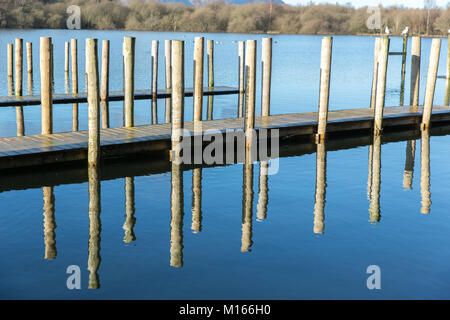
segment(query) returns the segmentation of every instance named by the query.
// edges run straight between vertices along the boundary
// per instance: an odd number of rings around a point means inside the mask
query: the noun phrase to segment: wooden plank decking
[[[88,135],[86,131],[76,132],[58,133],[50,135],[39,135],[5,138],[0,138],[0,169],[12,168],[86,159]],[[117,128],[101,129],[102,158],[107,158],[140,152],[159,151],[167,151],[170,147],[171,124],[158,124],[124,128]],[[256,129],[265,128],[272,129],[276,128],[280,129],[280,137],[295,135],[311,135],[316,132],[317,122],[317,112],[305,113],[287,114],[256,118]],[[331,133],[351,130],[370,129],[373,122],[373,109],[349,109],[348,110],[330,111],[327,131]],[[386,127],[421,123],[422,108],[411,109],[410,107],[390,107],[385,109],[384,116],[384,126]],[[244,124],[243,117],[206,121],[201,122],[203,131],[212,129],[222,131],[229,129],[242,129]],[[433,111],[432,122],[450,122],[450,106],[434,106]],[[192,131],[192,122],[185,122],[185,128]]]
[[[14,96],[0,97],[0,107],[17,106],[41,105],[41,99],[39,95],[33,95],[31,96]],[[53,104],[83,103],[87,103],[87,93],[80,93],[76,94],[53,94]],[[217,86],[213,87],[203,87],[203,95],[207,96],[212,95],[212,96],[221,95],[238,94],[239,90],[236,88],[224,86]],[[135,100],[139,100],[152,99],[153,93],[151,90],[135,90],[134,96]],[[109,95],[108,101],[124,101],[124,95],[123,91],[111,91]],[[170,90],[162,89],[157,90],[157,99],[170,98],[171,94]],[[185,96],[188,97],[193,96],[193,88],[185,88]]]

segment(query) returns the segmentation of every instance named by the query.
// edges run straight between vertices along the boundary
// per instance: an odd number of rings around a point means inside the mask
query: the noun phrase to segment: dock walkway
[[[0,169],[14,168],[72,161],[87,159],[88,131],[74,132],[57,133],[49,135],[38,135],[4,138],[0,138]],[[102,152],[102,158],[114,157],[141,152],[170,150],[171,124],[154,124],[127,128],[123,127],[103,129],[100,132]],[[296,135],[312,135],[316,133],[317,127],[317,112],[303,113],[273,115],[266,117],[256,117],[255,128],[280,129],[280,137]],[[327,133],[343,132],[351,130],[370,129],[373,124],[373,109],[366,108],[362,109],[349,109],[329,112],[327,127]],[[383,126],[387,127],[416,124],[421,122],[422,108],[400,107],[386,107],[384,113]],[[244,125],[244,118],[231,118],[206,121],[202,121],[202,130],[218,130],[223,132],[228,129],[242,129]],[[434,106],[431,122],[450,122],[450,106]],[[194,122],[185,122],[185,128],[192,131]]]

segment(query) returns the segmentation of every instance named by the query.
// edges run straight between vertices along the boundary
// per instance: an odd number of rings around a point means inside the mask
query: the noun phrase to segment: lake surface
[[[294,299],[313,298],[336,299],[450,299],[450,220],[448,195],[450,191],[450,135],[414,136],[394,142],[326,151],[326,166],[316,166],[325,156],[324,152],[288,156],[279,158],[279,173],[267,177],[267,190],[260,187],[260,162],[248,167],[242,164],[181,171],[168,165],[163,170],[101,181],[99,191],[96,187],[95,172],[91,174],[91,190],[86,179],[68,179],[53,187],[40,182],[40,169],[27,174],[16,182],[0,177],[0,247],[3,257],[0,267],[0,298],[63,299]],[[52,36],[54,46],[55,93],[64,93],[64,42],[74,37],[79,39],[79,87],[84,92],[84,38],[111,39],[110,90],[123,90],[121,48],[123,35],[136,36],[136,89],[149,89],[151,81],[150,52],[151,40],[160,40],[159,86],[164,87],[163,39],[181,39],[186,41],[186,87],[192,87],[192,54],[194,37],[200,35],[220,42],[215,45],[215,81],[216,85],[237,86],[237,40],[257,39],[259,50],[261,35],[47,30],[0,30],[0,61],[6,61],[6,44],[19,37],[34,44],[34,93],[39,95],[39,36]],[[272,99],[272,114],[317,111],[321,36],[275,35],[273,48]],[[368,107],[370,98],[374,38],[369,37],[334,36],[330,98],[330,110]],[[386,106],[399,105],[401,57],[393,56],[389,61]],[[237,95],[214,97],[214,119],[236,117]],[[71,105],[54,105],[54,132],[71,131]],[[1,108],[0,137],[16,136],[15,108]],[[25,134],[38,134],[40,130],[40,107],[24,107]],[[136,125],[148,124],[150,120],[150,101],[135,101]],[[420,104],[423,100],[431,39],[423,39]],[[375,264],[381,269],[381,290],[368,290],[366,268]],[[81,290],[67,290],[67,270],[71,264],[81,268]],[[110,103],[112,127],[122,126],[122,102]],[[193,188],[193,176],[201,178],[201,213],[192,209],[199,197],[198,189]],[[1,96],[7,95],[6,63],[0,65]],[[437,80],[435,103],[441,105],[444,95],[444,80]],[[139,162],[124,162],[117,165],[125,172],[139,171]],[[80,130],[87,130],[86,104],[80,104]],[[447,42],[443,40],[439,74],[444,74]],[[192,98],[186,98],[185,120],[192,120]],[[410,58],[408,54],[405,101],[409,100]],[[401,38],[391,38],[391,51],[401,51]],[[158,112],[159,122],[164,120],[164,102],[160,99]],[[380,162],[369,161],[369,153],[380,153]],[[63,176],[69,168],[58,168],[54,176]],[[404,183],[406,162],[409,176],[412,184]],[[100,206],[89,206],[89,193]],[[415,157],[414,162],[407,154],[413,144]]]

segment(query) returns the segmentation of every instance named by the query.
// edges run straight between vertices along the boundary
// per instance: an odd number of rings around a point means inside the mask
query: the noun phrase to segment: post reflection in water
[[[259,180],[259,189],[257,209],[257,221],[262,221],[267,218],[268,191],[268,160],[263,160],[265,161],[260,161]]]
[[[314,217],[314,223],[313,232],[317,234],[324,234],[324,212],[326,193],[326,189],[327,185],[326,180],[326,173],[327,163],[326,165],[327,158],[326,147],[324,143],[317,144],[316,163],[316,183],[315,194]]]
[[[367,195],[368,200],[370,200],[371,196],[372,184],[372,168],[373,150],[373,145],[369,145],[369,149],[368,164],[368,170]]]
[[[197,233],[201,232],[202,228],[202,207],[201,209],[202,203],[202,168],[197,168],[192,170],[192,220],[191,229],[193,233]]]
[[[55,200],[53,187],[43,187],[43,195],[44,207],[43,205],[44,213],[44,232],[45,254],[45,259],[50,260],[54,260],[57,254],[55,237],[56,237],[55,231],[56,226],[55,219]]]
[[[135,211],[135,190],[134,177],[125,177],[125,195],[126,219],[123,228],[125,231],[124,239],[123,240],[126,244],[136,240],[135,234],[133,229],[136,222],[136,218],[134,217]]]
[[[381,173],[381,135],[375,135],[373,139],[372,152],[372,156],[369,162],[369,170],[371,170],[370,197],[369,196],[370,204],[369,211],[370,217],[369,221],[373,223],[379,222],[381,217],[380,210],[380,195]]]
[[[414,140],[409,140],[408,142],[407,140],[406,153],[406,158],[404,171],[403,186],[404,188],[408,189],[412,189],[413,177],[414,167],[415,157],[415,153],[416,141]]]
[[[98,271],[101,260],[100,254],[101,226],[100,214],[101,210],[100,184],[98,167],[88,167],[89,189],[89,241],[88,248],[89,258],[88,258],[89,282],[88,289],[96,289],[100,288],[100,283],[97,271]]]
[[[253,163],[247,160],[243,165],[243,203],[242,226],[241,252],[249,252],[251,251],[250,247],[253,245],[252,239],[252,235],[253,195]]]
[[[171,206],[170,237],[171,241],[170,252],[171,257],[170,260],[170,266],[178,268],[183,266],[183,219],[184,213],[183,208],[184,204],[183,193],[183,176],[182,165],[172,162],[171,175]]]
[[[430,212],[431,201],[430,184],[430,142],[429,131],[428,129],[422,130],[421,135],[421,175],[420,179],[421,197],[421,214],[429,214]]]

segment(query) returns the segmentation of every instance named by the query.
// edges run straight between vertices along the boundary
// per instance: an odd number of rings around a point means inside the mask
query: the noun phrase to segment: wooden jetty
[[[424,105],[385,107],[386,82],[389,52],[389,37],[378,38],[375,53],[371,108],[366,108],[329,111],[329,100],[332,46],[332,37],[323,37],[320,69],[321,75],[318,112],[276,115],[270,107],[272,56],[272,40],[262,41],[262,95],[261,116],[256,116],[256,61],[257,43],[255,39],[240,43],[238,48],[239,66],[238,74],[239,87],[214,86],[213,41],[207,40],[208,86],[203,87],[204,38],[197,38],[195,48],[194,83],[193,88],[184,88],[184,41],[174,40],[165,43],[166,51],[166,88],[158,89],[155,84],[156,74],[152,74],[151,90],[134,90],[134,60],[135,38],[125,36],[123,50],[124,78],[123,91],[108,92],[107,85],[109,58],[109,42],[104,48],[102,56],[102,88],[100,88],[96,39],[86,39],[86,48],[89,57],[86,61],[86,83],[89,84],[87,93],[79,93],[73,84],[72,93],[53,94],[53,45],[50,38],[42,37],[40,50],[41,66],[41,96],[22,96],[20,91],[14,96],[0,97],[0,107],[41,105],[43,130],[41,135],[24,136],[18,132],[18,137],[0,138],[0,170],[23,167],[49,165],[75,161],[84,161],[88,158],[89,148],[100,149],[98,159],[127,156],[131,154],[151,152],[153,157],[158,153],[168,155],[180,141],[178,129],[184,129],[205,135],[209,129],[224,133],[228,130],[258,131],[262,129],[278,129],[280,138],[303,136],[319,144],[325,143],[329,135],[366,131],[376,136],[382,135],[384,129],[406,127],[417,127],[427,131],[432,124],[450,122],[450,106],[433,106],[441,40],[434,38],[430,55]],[[155,100],[166,99],[166,124],[156,124],[153,118],[150,125],[134,126],[134,100],[140,99]],[[212,96],[238,93],[237,118],[212,120]],[[53,104],[63,104],[74,103],[73,132],[53,133],[52,112]],[[124,128],[109,128],[107,113],[100,131],[100,101],[102,110],[108,112],[108,106],[102,104],[111,101],[124,101]],[[78,131],[78,103],[87,103],[89,108],[89,131]],[[184,122],[184,97],[194,97],[194,122]],[[202,96],[208,96],[207,120],[202,119]],[[72,41],[72,69],[76,68],[76,41]],[[246,134],[246,150],[250,150],[253,138]],[[153,43],[153,63],[157,58],[157,43]],[[402,57],[406,57],[407,38],[404,38]],[[66,47],[65,73],[68,74],[68,48]],[[418,104],[418,90],[415,89],[413,102]],[[413,55],[414,65],[420,62],[420,56]],[[404,63],[402,63],[402,88],[404,85]],[[417,70],[411,73],[411,78],[417,77]],[[157,73],[157,67],[152,63],[152,70]],[[152,115],[157,106],[152,103]],[[15,68],[22,67],[20,62]],[[449,68],[446,77],[450,77]],[[8,70],[8,79],[12,76]]]

